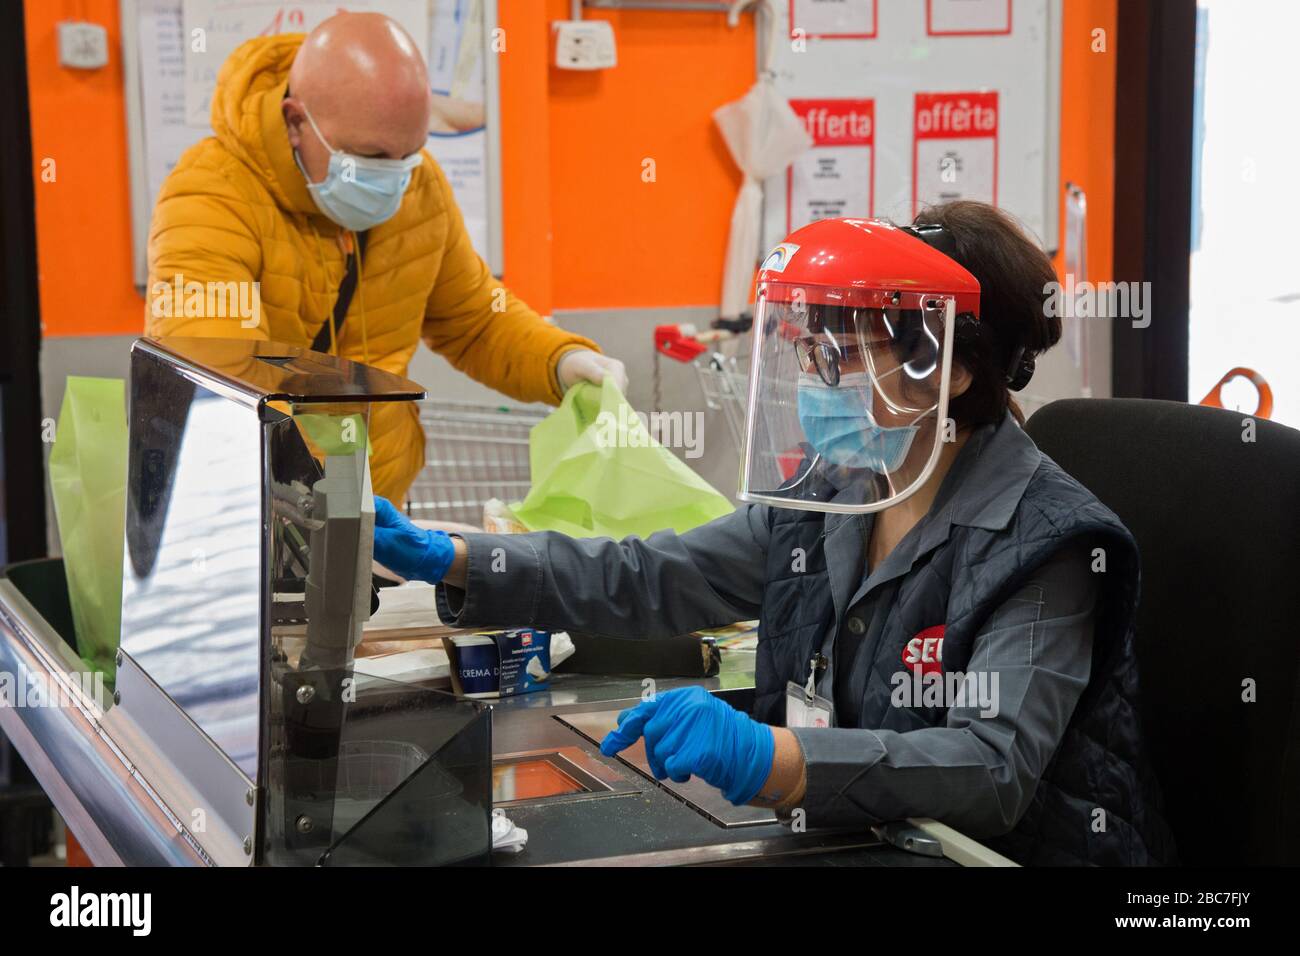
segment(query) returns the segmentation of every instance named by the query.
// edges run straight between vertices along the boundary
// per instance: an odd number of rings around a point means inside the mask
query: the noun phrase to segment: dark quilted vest
[[[1062,546],[1079,537],[1104,550],[1106,569],[1101,579],[1090,681],[1025,814],[1010,833],[985,843],[1021,864],[1143,865],[1174,862],[1172,840],[1160,814],[1160,796],[1144,756],[1140,731],[1134,629],[1139,580],[1137,544],[1120,520],[1045,455],[1007,528],[999,532],[953,524],[949,540],[918,560],[902,580],[879,642],[861,648],[852,666],[868,669],[861,726],[903,732],[945,723],[945,709],[891,706],[892,678],[902,670],[903,645],[925,628],[944,623],[943,667],[946,672],[967,670],[975,635],[992,613]],[[755,716],[772,724],[783,724],[786,681],[805,682],[810,659],[821,649],[826,636],[839,628],[826,570],[824,539],[826,514],[770,509],[771,539],[757,663]],[[789,555],[802,547],[808,559],[804,573],[792,572]],[[830,691],[824,678],[818,689]]]

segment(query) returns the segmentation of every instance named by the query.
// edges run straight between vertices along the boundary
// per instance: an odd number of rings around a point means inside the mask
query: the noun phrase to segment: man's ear
[[[973,377],[964,364],[954,358],[951,367],[949,398],[953,399],[965,393],[972,384]]]
[[[285,122],[287,136],[291,146],[295,150],[299,148],[302,140],[302,126],[305,120],[305,115],[300,104],[291,97],[286,97],[281,104],[282,115]]]

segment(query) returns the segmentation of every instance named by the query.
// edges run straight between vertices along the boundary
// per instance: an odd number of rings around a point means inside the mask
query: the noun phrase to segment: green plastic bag
[[[314,447],[326,455],[346,455],[354,453],[363,447],[370,451],[365,417],[359,413],[308,413],[299,411],[293,416]]]
[[[665,528],[684,532],[733,511],[731,503],[667,449],[654,442],[645,427],[609,377],[602,388],[585,382],[570,388],[559,408],[530,431],[531,490],[524,501],[510,507],[518,521],[531,530],[555,530],[577,537],[637,535],[643,537]]]
[[[89,667],[104,672],[108,683],[113,682],[120,629],[127,445],[124,380],[69,376],[48,467],[79,653]]]

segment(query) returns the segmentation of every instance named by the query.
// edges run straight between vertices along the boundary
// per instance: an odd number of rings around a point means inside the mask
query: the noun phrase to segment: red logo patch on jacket
[[[933,673],[942,673],[942,646],[946,625],[937,625],[923,629],[904,646],[902,654],[902,661],[906,668],[920,671],[923,675]]]

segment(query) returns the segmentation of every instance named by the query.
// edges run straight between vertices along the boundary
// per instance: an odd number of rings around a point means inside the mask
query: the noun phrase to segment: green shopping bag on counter
[[[609,376],[602,387],[583,382],[569,389],[560,407],[532,429],[530,436],[531,490],[523,502],[510,506],[517,520],[530,530],[555,530],[577,537],[647,535],[666,528],[682,533],[734,510],[730,502],[668,450],[655,442]]]
[[[109,684],[115,678],[115,655],[119,644],[124,533],[127,438],[124,381],[113,379],[69,376],[67,381],[54,444],[49,461],[49,473],[79,653],[88,666],[104,672]]]

